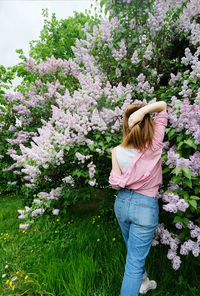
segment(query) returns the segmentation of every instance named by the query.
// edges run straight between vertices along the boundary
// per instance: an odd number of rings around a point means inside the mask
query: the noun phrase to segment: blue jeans
[[[145,269],[145,260],[150,250],[153,237],[158,224],[159,210],[157,197],[150,197],[125,188],[119,191],[116,197],[114,205],[114,211],[122,233],[127,248],[127,252],[125,268],[123,280],[121,288],[121,296],[138,296],[140,287],[143,279],[147,276]]]

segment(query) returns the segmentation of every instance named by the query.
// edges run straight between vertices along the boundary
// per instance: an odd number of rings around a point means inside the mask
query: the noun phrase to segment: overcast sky
[[[23,49],[25,56],[28,56],[29,46],[29,42],[33,40],[38,40],[41,31],[43,27],[43,23],[42,8],[48,8],[50,20],[53,12],[55,12],[57,19],[64,19],[70,16],[73,16],[73,12],[74,10],[85,13],[85,9],[92,11],[92,14],[96,14],[95,13],[94,9],[90,7],[91,3],[96,4],[94,0],[23,0],[0,0],[0,34],[1,38],[0,53],[0,65],[9,66],[13,66],[17,64],[22,61],[17,57],[20,55],[15,52],[16,49]]]

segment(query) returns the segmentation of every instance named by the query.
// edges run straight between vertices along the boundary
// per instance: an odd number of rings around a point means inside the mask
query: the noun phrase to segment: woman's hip
[[[114,207],[115,214],[117,218],[122,220],[123,221],[135,223],[137,225],[145,227],[154,227],[158,224],[159,208],[158,201],[156,197],[152,197],[141,194],[134,191],[130,189],[121,189],[116,196]]]

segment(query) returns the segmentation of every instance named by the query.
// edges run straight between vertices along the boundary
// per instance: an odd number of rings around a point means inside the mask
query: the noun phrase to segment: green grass
[[[22,205],[21,201],[13,196],[1,197],[0,206],[0,258],[1,262],[0,273],[0,296],[16,295],[26,295],[31,296],[35,295],[72,296],[119,296],[121,283],[123,278],[126,251],[119,227],[115,220],[109,220],[105,217],[98,218],[99,214],[95,206],[84,205],[70,209],[65,217],[54,217],[54,222],[50,228],[52,217],[46,217],[36,223],[34,230],[45,232],[42,234],[33,230],[25,232],[19,229],[19,224],[23,222],[17,218],[19,214],[17,211]],[[199,281],[199,258],[195,258],[191,256],[184,260],[178,272],[173,270],[169,261],[166,257],[167,249],[163,246],[152,247],[146,261],[146,268],[150,278],[154,279],[158,282],[158,287],[155,291],[147,292],[149,296],[153,295],[166,296],[195,296],[199,295],[200,286]],[[16,274],[18,278],[10,286],[5,282],[12,279]],[[5,278],[1,278],[4,273],[8,274]],[[5,270],[5,264],[9,266]],[[11,289],[14,284],[15,286],[14,290]],[[24,279],[27,274],[28,278]]]

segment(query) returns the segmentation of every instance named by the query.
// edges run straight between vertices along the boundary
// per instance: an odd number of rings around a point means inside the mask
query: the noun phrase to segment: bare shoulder
[[[116,148],[121,146],[119,145],[117,146],[116,146],[111,149],[111,150],[113,154],[114,152],[118,149]]]

